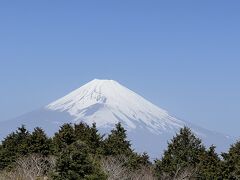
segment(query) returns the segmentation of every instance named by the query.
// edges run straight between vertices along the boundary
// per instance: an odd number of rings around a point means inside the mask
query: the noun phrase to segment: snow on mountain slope
[[[42,108],[11,120],[3,122],[0,122],[0,137],[1,139],[9,133],[14,130],[22,124],[24,124],[31,130],[37,126],[41,127],[46,131],[48,135],[53,135],[63,123],[78,123],[81,121],[85,122],[90,125],[95,122],[101,133],[107,133],[114,127],[116,123],[121,122],[128,131],[128,136],[131,141],[134,148],[139,152],[147,151],[151,157],[159,157],[167,145],[167,141],[169,141],[181,127],[186,126],[190,127],[197,136],[201,138],[206,145],[216,144],[218,152],[226,151],[230,144],[235,140],[222,134],[210,131],[206,129],[197,126],[191,123],[180,120],[172,116],[166,111],[156,106],[142,97],[113,80],[101,80],[95,79],[76,90]]]
[[[76,122],[83,121],[91,125],[94,121],[100,127],[111,127],[119,121],[123,123],[128,130],[135,129],[139,127],[146,128],[150,131],[154,133],[159,134],[167,130],[177,129],[184,126],[184,122],[180,121],[175,118],[171,116],[164,110],[159,108],[143,98],[137,94],[121,85],[117,82],[112,80],[101,80],[95,79],[64,97],[46,106],[47,109],[55,111],[64,111],[75,117],[74,121]]]

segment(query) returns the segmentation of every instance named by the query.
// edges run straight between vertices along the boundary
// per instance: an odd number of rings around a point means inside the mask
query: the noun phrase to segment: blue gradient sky
[[[210,129],[234,135],[239,137],[240,113],[240,22],[240,1],[203,0],[199,1],[148,1],[130,0],[114,1],[65,1],[60,0],[46,1],[22,1],[0,1],[0,119],[4,120],[12,118],[45,105],[95,78],[114,79],[143,96],[157,105],[167,110],[178,117]]]

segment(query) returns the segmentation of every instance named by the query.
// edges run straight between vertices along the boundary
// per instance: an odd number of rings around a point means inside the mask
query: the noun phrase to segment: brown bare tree
[[[153,169],[150,167],[142,166],[140,169],[133,171],[126,167],[125,165],[128,161],[129,159],[125,156],[108,156],[110,157],[106,157],[101,160],[101,164],[102,168],[104,171],[108,176],[108,180],[155,180],[154,173]]]
[[[20,158],[16,161],[16,166],[10,171],[4,171],[0,173],[0,180],[37,180],[35,179],[41,180],[39,179],[45,180],[46,178],[46,174],[54,168],[55,164],[55,159],[52,155],[48,157],[36,154],[33,154],[28,156]]]
[[[170,176],[168,173],[164,173],[161,178],[163,180],[193,180],[197,179],[196,176],[197,171],[197,167],[194,167],[196,168],[190,166],[188,167],[183,167],[179,165],[177,165],[177,168],[175,172],[174,173],[174,177]]]

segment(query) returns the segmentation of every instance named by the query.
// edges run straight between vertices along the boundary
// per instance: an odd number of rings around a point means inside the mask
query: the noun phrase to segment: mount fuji
[[[216,145],[218,152],[226,151],[230,144],[234,143],[233,139],[225,135],[202,128],[188,122],[178,119],[167,112],[148,101],[139,95],[113,80],[101,80],[95,79],[84,85],[78,89],[44,107],[11,120],[0,122],[0,140],[9,133],[13,131],[22,124],[26,125],[27,128],[31,130],[35,127],[38,126],[43,128],[50,137],[55,132],[56,132],[63,123],[78,123],[82,121],[90,125],[95,122],[101,133],[108,133],[119,121],[127,130],[129,139],[137,152],[148,152],[152,158],[160,157],[163,151],[167,146],[167,142],[184,126],[190,127],[195,134],[208,146],[212,144]]]

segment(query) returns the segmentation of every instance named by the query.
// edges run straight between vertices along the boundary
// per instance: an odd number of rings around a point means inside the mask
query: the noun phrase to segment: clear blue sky
[[[80,1],[54,0],[28,1],[23,0],[19,1],[0,1],[0,119],[4,120],[12,118],[45,105],[95,78],[114,79],[180,118],[200,125],[204,127],[233,135],[240,136],[239,128],[240,122],[240,4],[238,0],[226,1],[216,0],[186,1],[132,0],[110,1],[98,0]]]

